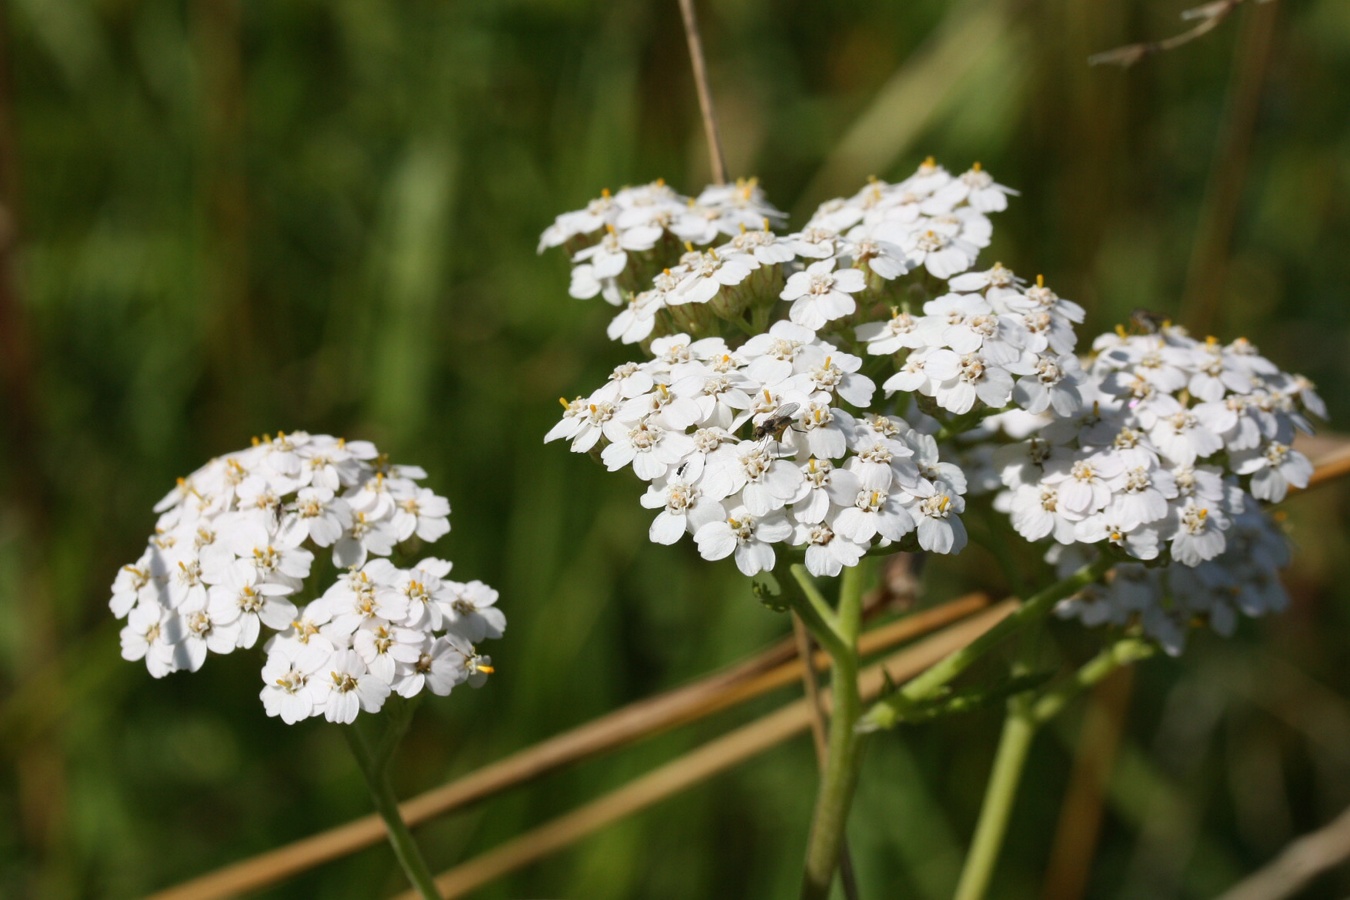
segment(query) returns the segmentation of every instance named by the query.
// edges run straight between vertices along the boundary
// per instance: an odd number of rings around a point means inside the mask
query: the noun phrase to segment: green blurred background
[[[496,585],[511,622],[488,687],[425,703],[399,758],[398,790],[407,796],[612,709],[740,658],[787,632],[787,621],[756,604],[733,566],[646,542],[640,483],[541,441],[565,397],[588,391],[629,352],[604,340],[609,307],[568,298],[566,260],[534,253],[538,232],[603,189],[662,177],[693,194],[709,172],[676,2],[374,2],[370,0],[15,0],[1,4],[0,179],[6,285],[0,308],[5,433],[0,463],[0,896],[131,897],[367,813],[370,803],[343,741],[322,720],[289,727],[266,717],[257,698],[260,653],[243,651],[160,681],[121,659],[107,591],[118,567],[137,558],[172,479],[266,431],[302,429],[373,439],[397,461],[421,464],[454,506],[452,534],[439,546],[461,576]],[[929,153],[959,172],[976,160],[1023,195],[996,222],[995,258],[1085,304],[1095,333],[1142,307],[1175,314],[1198,332],[1251,336],[1273,360],[1315,378],[1342,430],[1350,420],[1350,114],[1350,6],[1342,0],[1292,0],[1244,8],[1207,38],[1126,71],[1086,66],[1090,53],[1179,31],[1182,2],[714,0],[700,7],[731,173],[755,176],[799,224],[819,200],[853,191],[869,175],[900,178]],[[1286,503],[1299,551],[1288,577],[1295,608],[1228,641],[1198,634],[1184,659],[1152,661],[1098,702],[1129,702],[1088,897],[1210,897],[1350,802],[1350,618],[1344,488],[1335,485]],[[480,892],[479,897],[781,897],[795,893],[815,775],[804,737]],[[949,897],[975,815],[1001,717],[994,711],[881,737],[870,749],[852,842],[866,896]],[[418,832],[437,870],[556,815],[789,698],[788,691],[450,816]],[[1081,703],[1038,740],[993,896],[1039,897],[1085,709]],[[265,896],[365,898],[405,887],[385,845],[287,882]],[[965,587],[1003,588],[993,567],[974,553],[935,569],[929,604]],[[1321,878],[1312,896],[1344,896],[1346,872]],[[1056,627],[1067,654],[1083,642],[1077,627]]]

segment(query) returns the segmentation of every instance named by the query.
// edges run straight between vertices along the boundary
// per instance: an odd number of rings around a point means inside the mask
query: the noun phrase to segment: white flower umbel
[[[779,235],[756,186],[726,186],[688,202],[661,184],[604,198],[555,221],[540,246],[565,245],[588,296],[621,284],[626,296],[609,336],[648,347],[648,358],[627,363],[591,395],[563,401],[564,415],[544,440],[567,439],[574,452],[595,452],[611,471],[628,468],[648,485],[641,504],[655,513],[650,540],[671,545],[690,533],[705,559],[732,558],[747,575],[771,569],[786,551],[816,575],[836,575],[869,552],[890,547],[954,554],[965,546],[966,487],[998,492],[991,503],[1027,541],[1053,540],[1064,557],[1106,554],[1123,562],[1111,587],[1064,605],[1086,621],[1123,623],[1135,617],[1170,648],[1185,633],[1187,608],[1150,601],[1155,572],[1205,572],[1206,617],[1224,631],[1237,611],[1273,606],[1269,588],[1254,589],[1245,603],[1226,602],[1213,566],[1232,557],[1240,522],[1261,522],[1260,501],[1277,501],[1309,481],[1312,465],[1292,447],[1294,435],[1325,410],[1308,380],[1282,371],[1246,341],[1198,340],[1150,315],[1093,342],[1091,356],[1079,360],[1075,327],[1085,320],[1084,307],[1055,293],[1041,276],[1026,281],[1002,264],[976,265],[992,238],[992,218],[1014,194],[977,165],[957,176],[930,159],[897,184],[871,179],[857,194],[823,203],[800,231]],[[145,558],[125,573],[115,590],[118,608],[133,607],[165,566]],[[212,573],[189,568],[168,575],[176,606]],[[621,233],[632,228],[636,242],[620,272]],[[245,470],[234,474],[240,494],[255,490]]]
[[[318,715],[346,724],[361,711],[377,711],[393,690],[410,697],[428,685],[438,694],[463,681],[480,685],[490,667],[471,642],[502,636],[506,617],[495,608],[496,592],[477,581],[466,584],[445,580],[451,563],[431,557],[405,570],[386,558],[401,544],[434,541],[449,531],[449,501],[417,483],[426,474],[419,468],[387,464],[372,444],[298,432],[259,439],[250,448],[220,457],[185,479],[155,507],[161,517],[141,559],[119,571],[112,588],[111,610],[128,623],[120,633],[124,658],[143,661],[153,676],[201,668],[209,654],[255,646],[263,627],[279,632],[267,642],[261,695],[266,711],[288,723]],[[308,584],[313,566],[329,556],[343,572],[315,601],[300,607],[301,598],[319,593]],[[454,655],[453,676],[444,665]],[[639,378],[633,391],[645,389]]]

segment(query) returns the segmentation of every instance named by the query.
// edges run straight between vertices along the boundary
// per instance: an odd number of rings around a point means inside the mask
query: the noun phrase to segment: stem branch
[[[1038,728],[1063,710],[1067,703],[1121,667],[1147,658],[1158,652],[1155,644],[1137,637],[1126,637],[1107,646],[1066,680],[1036,699],[1023,695],[1011,698],[971,848],[965,861],[954,900],[981,900],[988,889],[1004,839],[1022,772]]]
[[[1097,580],[1113,565],[1113,560],[1104,556],[1028,599],[1013,613],[965,647],[955,652],[906,684],[899,691],[875,704],[862,718],[860,724],[868,730],[893,727],[901,721],[904,711],[917,702],[932,699],[946,685],[1010,635],[1045,617],[1058,602]]]

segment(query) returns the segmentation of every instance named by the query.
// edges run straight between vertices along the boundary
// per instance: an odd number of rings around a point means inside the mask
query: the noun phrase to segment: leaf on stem
[[[782,585],[771,571],[763,571],[753,577],[751,589],[756,599],[764,606],[774,612],[782,613],[787,611],[791,605],[789,600],[785,595]]]

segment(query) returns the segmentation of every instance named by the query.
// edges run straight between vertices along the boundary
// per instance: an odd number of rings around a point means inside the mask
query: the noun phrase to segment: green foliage
[[[691,193],[707,178],[700,126],[675,3],[440,3],[20,0],[5,7],[9,95],[0,99],[0,185],[17,200],[19,314],[3,337],[9,375],[0,468],[0,896],[54,898],[138,895],[368,813],[369,799],[341,739],[321,720],[290,727],[265,716],[257,697],[260,654],[241,652],[158,682],[121,659],[106,596],[117,567],[136,558],[173,478],[265,431],[301,429],[374,439],[398,460],[419,464],[455,506],[443,552],[459,576],[499,587],[512,627],[491,649],[497,672],[485,688],[423,703],[391,770],[405,797],[600,714],[742,657],[783,634],[788,622],[754,603],[734,566],[648,543],[639,484],[541,441],[566,397],[597,382],[628,353],[603,338],[609,308],[567,298],[565,261],[532,252],[551,218],[610,187],[662,177]],[[1022,195],[1001,218],[992,255],[1084,304],[1097,331],[1146,306],[1188,321],[1196,234],[1232,192],[1219,261],[1212,331],[1249,334],[1269,357],[1324,384],[1335,422],[1349,422],[1350,274],[1350,5],[1332,0],[1252,6],[1206,39],[1128,71],[1086,68],[1091,52],[1177,30],[1175,3],[968,0],[962,4],[740,0],[707,5],[702,24],[732,173],[759,175],[774,202],[797,215],[872,176],[899,177],[930,152],[956,170],[976,160]],[[1303,554],[1290,576],[1296,609],[1229,642],[1200,638],[1182,662],[1141,668],[1089,890],[1093,896],[1209,896],[1350,801],[1348,627],[1343,489],[1289,502]],[[480,896],[783,896],[795,889],[816,771],[803,738],[481,891]],[[998,715],[983,713],[912,728],[871,747],[853,850],[870,895],[949,896],[996,740]],[[787,693],[552,776],[418,831],[431,866],[444,869],[608,790],[787,697]],[[998,897],[1037,896],[1078,731],[1072,715],[1035,748],[996,881]],[[405,887],[386,845],[295,878],[267,896],[378,897]],[[1237,71],[1252,65],[1252,32],[1273,18],[1274,45],[1235,188],[1216,184]],[[933,573],[937,590],[1000,586],[994,566],[974,550]],[[1055,631],[1066,658],[1087,657],[1076,625]],[[1326,897],[1350,890],[1343,874],[1319,884]]]

